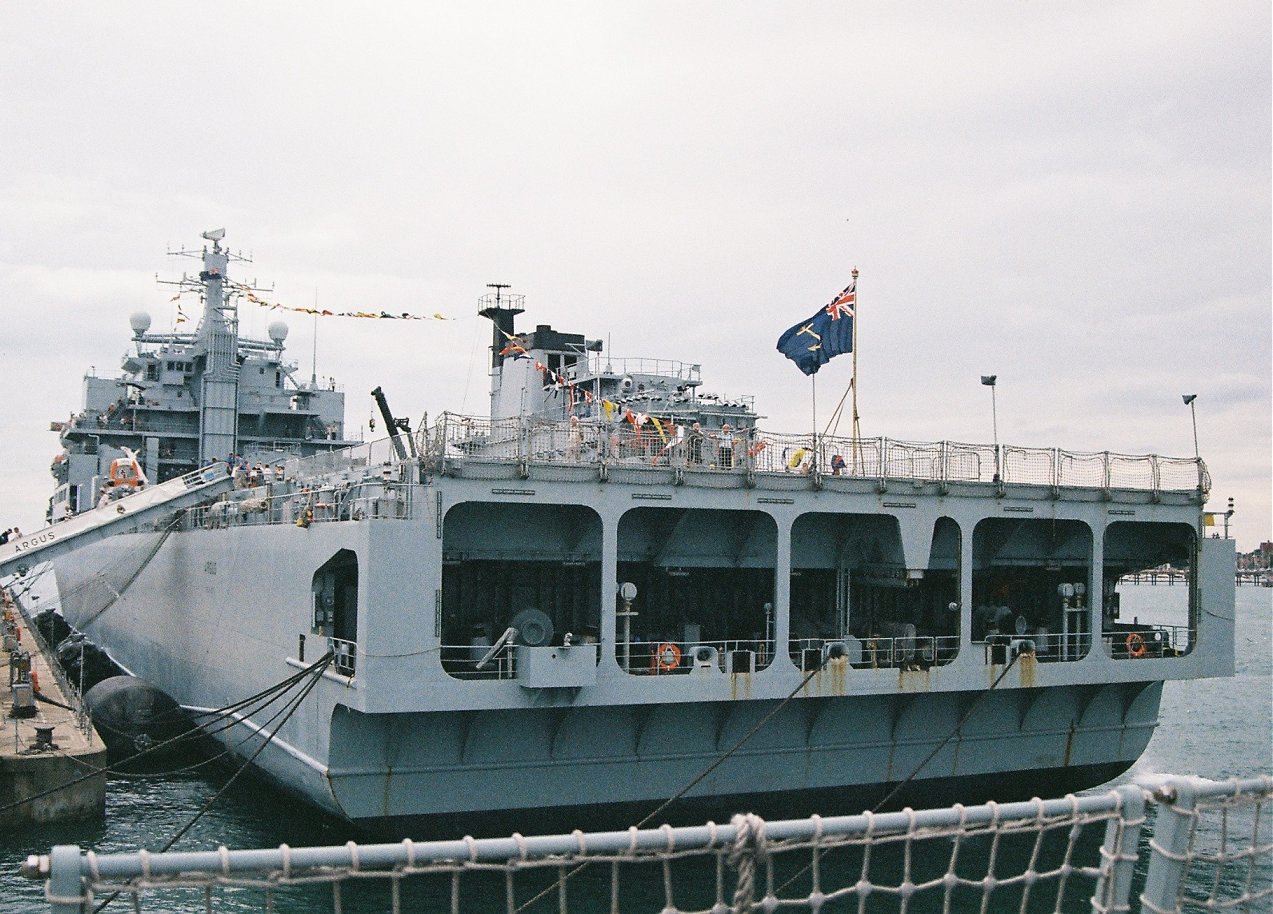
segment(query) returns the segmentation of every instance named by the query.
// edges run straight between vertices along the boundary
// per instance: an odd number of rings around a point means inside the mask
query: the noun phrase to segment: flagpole
[[[816,372],[810,376],[811,382],[812,401],[813,423],[812,427],[813,435],[813,452],[810,465],[811,472],[816,472],[818,468],[818,443],[816,399]]]
[[[852,377],[851,381],[852,399],[852,438],[854,458],[854,473],[856,474],[863,463],[861,449],[859,417],[857,402],[858,382],[857,363],[860,335],[860,295],[855,300],[854,305],[852,349]],[[856,290],[859,271],[855,266],[851,273],[855,291]]]

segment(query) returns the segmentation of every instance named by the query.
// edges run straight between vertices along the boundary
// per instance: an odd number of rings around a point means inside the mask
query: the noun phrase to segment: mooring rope
[[[88,770],[86,774],[10,803],[0,806],[1,813],[53,794],[93,778],[108,774],[124,777],[154,777],[156,773],[148,773],[144,775],[119,771],[113,768],[100,768],[63,752],[63,757]],[[256,710],[262,710],[302,679],[326,668],[334,658],[334,654],[329,653],[313,664],[258,695],[264,695],[277,689],[276,696]],[[132,762],[147,755],[169,748],[185,740],[193,739],[196,732],[184,733],[146,748],[122,760],[120,764]],[[161,775],[180,773],[180,771],[157,773]],[[232,721],[223,730],[236,723]],[[236,702],[230,709],[242,703]]]
[[[980,703],[1001,683],[1021,654],[1015,654],[1010,660],[988,689],[980,694],[969,706],[955,726],[919,764],[881,800],[870,810],[871,814],[877,813],[923,770],[926,765],[939,753],[944,746],[960,732]],[[820,861],[830,848],[817,851],[811,861],[786,880],[776,891],[780,892],[787,888],[797,879],[812,868],[815,862]]]
[[[795,688],[761,719],[743,736],[695,777],[632,827],[638,830],[646,825],[705,779],[717,768],[732,756],[803,690],[816,674],[824,668],[830,657],[825,654],[813,670],[809,671]],[[549,894],[562,888],[567,881],[587,867],[590,863],[584,862],[558,878],[555,882],[519,906],[513,914],[518,914]]]
[[[301,705],[320,680],[326,668],[334,659],[334,654],[330,653],[314,665],[311,677],[302,690],[285,709],[286,713],[273,730],[266,733],[261,745],[247,758],[239,768],[226,782],[181,829],[160,848],[160,853],[166,852],[198,822],[216,802],[220,799],[272,741],[278,732]],[[93,914],[99,914],[122,893],[117,891],[106,898],[93,910]]]

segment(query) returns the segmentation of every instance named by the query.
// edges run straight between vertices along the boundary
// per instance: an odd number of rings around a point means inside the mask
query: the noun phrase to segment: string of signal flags
[[[275,311],[287,311],[314,316],[394,320],[431,320],[446,321],[453,320],[439,313],[427,314],[417,314],[408,312],[392,313],[385,311],[339,311],[328,309],[300,306],[292,306],[266,300],[257,295],[248,287],[235,285],[234,289],[254,304]],[[179,303],[180,298],[185,294],[200,293],[199,289],[182,289],[170,298],[170,302],[178,302],[178,311],[176,323],[180,324],[188,320]]]

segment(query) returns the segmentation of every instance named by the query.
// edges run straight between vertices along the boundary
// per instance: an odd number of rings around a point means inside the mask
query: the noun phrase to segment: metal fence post
[[[530,427],[530,421],[524,415],[519,418],[517,442],[517,464],[520,478],[525,479],[529,477],[529,471]]]
[[[1192,833],[1197,799],[1194,784],[1187,779],[1171,779],[1157,791],[1158,809],[1156,824],[1150,843],[1150,861],[1145,886],[1140,898],[1143,909],[1148,912],[1177,912],[1180,883],[1185,870],[1186,856]]]
[[[1123,785],[1114,791],[1119,795],[1119,816],[1108,821],[1104,844],[1101,851],[1101,875],[1097,882],[1091,904],[1092,914],[1106,914],[1117,911],[1128,911],[1133,873],[1138,856],[1138,845],[1141,828],[1144,822],[1145,798],[1140,788],[1134,785]]]
[[[49,856],[48,896],[51,914],[80,914],[83,906],[83,888],[81,876],[81,851],[77,845],[58,845],[53,848]]]

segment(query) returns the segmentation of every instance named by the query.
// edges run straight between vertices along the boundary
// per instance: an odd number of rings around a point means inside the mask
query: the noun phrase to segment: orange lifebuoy
[[[659,645],[653,659],[658,669],[665,672],[674,670],[679,667],[681,659],[681,652],[679,647],[675,644],[668,642]]]
[[[1147,649],[1144,639],[1140,634],[1134,632],[1127,635],[1125,643],[1129,656],[1136,658],[1144,657]]]

